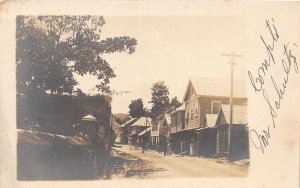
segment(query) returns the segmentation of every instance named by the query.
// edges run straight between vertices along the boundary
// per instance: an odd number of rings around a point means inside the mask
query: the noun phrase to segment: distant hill
[[[124,123],[131,118],[130,117],[128,114],[120,113],[115,113],[114,115],[116,118],[116,123],[117,121],[120,125]]]

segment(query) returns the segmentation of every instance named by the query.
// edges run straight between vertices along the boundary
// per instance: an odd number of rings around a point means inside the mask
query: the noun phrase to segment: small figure
[[[145,147],[145,142],[143,138],[141,141],[142,153],[144,153]]]
[[[162,151],[162,141],[163,143],[162,139],[159,139],[158,147],[159,155]]]
[[[166,135],[163,140],[163,148],[164,156],[166,156],[167,152],[167,140]]]

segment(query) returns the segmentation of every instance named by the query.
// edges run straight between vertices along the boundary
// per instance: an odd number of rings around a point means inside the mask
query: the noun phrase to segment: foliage
[[[183,104],[179,102],[176,96],[175,97],[171,99],[170,107],[178,108],[179,107]]]
[[[127,114],[119,113],[115,113],[114,116],[115,116],[115,120],[118,124],[122,125],[123,124],[130,119],[130,116]]]
[[[76,92],[76,96],[80,97],[78,98],[83,98],[87,96],[88,95],[84,93],[81,89],[77,88]]]
[[[121,118],[117,117],[116,116],[115,121],[120,125],[122,125],[124,123]]]
[[[144,111],[145,115],[143,116],[148,117],[150,117],[151,114],[150,113],[149,108],[148,110],[145,106]]]
[[[130,116],[135,117],[133,118],[138,118],[146,115],[145,114],[142,98],[141,100],[141,98],[134,100],[132,100],[130,105],[129,106],[130,111],[129,112]]]
[[[17,95],[17,128],[20,129],[35,130],[43,132],[73,136],[76,131],[73,126],[81,123],[81,118],[86,115],[90,114],[98,118],[102,124],[106,124],[109,122],[111,110],[110,103],[110,98],[105,96],[85,96],[55,95],[42,95],[38,97],[32,96]]]
[[[152,87],[151,86],[152,97],[151,101],[152,105],[152,108],[150,114],[151,118],[155,118],[159,116],[159,115],[163,113],[169,108],[170,104],[169,95],[169,88],[166,86],[164,81],[159,81],[155,83],[154,83]]]
[[[102,39],[100,38],[102,26],[105,24],[104,18],[101,16],[17,16],[16,46],[17,78],[17,92],[26,95],[40,93],[54,93],[61,94],[66,93],[71,94],[74,88],[78,83],[73,76],[73,72],[82,76],[88,74],[98,77],[99,83],[95,87],[103,93],[111,93],[109,85],[110,79],[116,76],[113,70],[105,59],[101,58],[103,54],[118,52],[126,52],[130,54],[134,52],[137,44],[136,39],[126,36]]]

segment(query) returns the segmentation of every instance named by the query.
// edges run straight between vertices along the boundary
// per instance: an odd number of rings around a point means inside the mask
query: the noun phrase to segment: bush
[[[17,98],[17,128],[20,129],[34,130],[38,131],[64,135],[73,136],[76,134],[74,127],[81,122],[81,118],[86,115],[90,114],[96,117],[101,121],[106,124],[109,120],[111,111],[110,102],[110,98],[103,96],[82,96],[60,95],[48,95],[28,96],[26,97],[18,95]]]

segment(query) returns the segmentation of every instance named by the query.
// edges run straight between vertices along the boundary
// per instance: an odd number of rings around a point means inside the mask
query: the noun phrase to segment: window
[[[158,126],[156,125],[152,125],[152,131],[157,131],[158,130]]]
[[[187,112],[186,123],[188,123],[189,112],[188,114]]]
[[[187,102],[186,105],[186,109],[185,113],[186,111],[185,118],[188,119],[189,117],[189,106]]]
[[[193,117],[193,102],[191,101],[190,105],[189,108],[190,106],[189,111],[190,117],[188,117],[192,119]]]
[[[211,113],[213,114],[217,114],[219,111],[221,107],[221,101],[212,101],[211,109]]]
[[[195,106],[195,116],[196,118],[199,114],[199,110],[198,101],[196,99]]]

